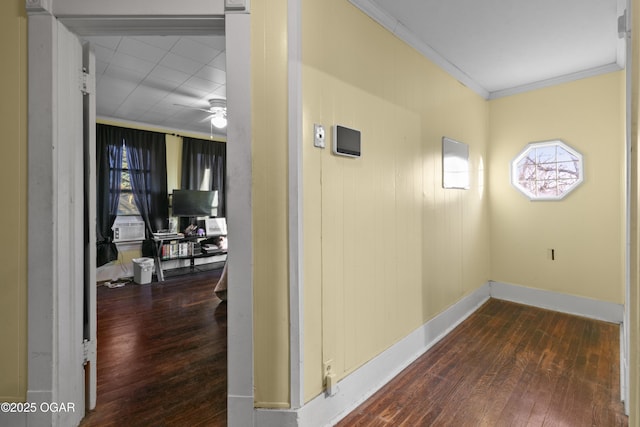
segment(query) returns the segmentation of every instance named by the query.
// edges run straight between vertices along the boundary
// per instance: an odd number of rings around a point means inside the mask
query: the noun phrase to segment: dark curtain
[[[226,143],[183,137],[182,169],[181,184],[182,189],[218,191],[218,202],[217,217],[225,217],[226,209],[226,188],[225,184],[226,168]],[[203,184],[206,169],[210,170],[209,180]]]
[[[118,258],[117,246],[113,242],[113,225],[116,218],[119,200],[122,162],[122,150],[123,134],[121,128],[98,124],[96,130],[96,179],[97,213],[96,235],[97,247],[97,266],[99,267]]]
[[[152,233],[167,227],[168,215],[168,204],[166,164],[166,149],[165,134],[131,129],[125,129],[125,146],[127,153],[132,190],[137,208],[146,225],[148,239],[152,239]]]

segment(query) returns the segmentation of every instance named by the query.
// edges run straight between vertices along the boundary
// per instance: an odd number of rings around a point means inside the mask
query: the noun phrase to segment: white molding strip
[[[229,249],[227,258],[229,283],[228,298],[228,351],[227,426],[254,426],[254,381],[253,276],[252,163],[251,91],[246,89],[251,86],[251,40],[249,36],[251,28],[251,15],[243,13],[231,13],[226,15],[227,75],[227,105],[229,116],[234,118],[228,122],[227,137],[235,143],[227,145],[227,176],[234,178],[228,181],[229,196],[227,202],[229,242]]]
[[[524,85],[491,92],[488,99],[495,99],[535,90],[582,79],[622,70],[622,68],[616,63],[610,64],[560,76]]]
[[[374,2],[370,0],[349,0],[352,4],[386,29],[440,67],[453,77],[473,91],[481,96],[485,99],[489,99],[490,93],[483,87],[454,64],[449,61],[440,54],[429,45],[420,40],[405,26],[395,18],[389,15]]]
[[[556,311],[614,323],[623,323],[624,305],[609,302],[596,300],[584,297],[564,294],[506,283],[490,281],[489,284],[491,297],[498,299],[510,301]]]
[[[426,323],[348,376],[337,383],[338,391],[333,397],[322,394],[305,404],[302,408],[281,410],[255,409],[255,425],[263,427],[326,426],[333,425],[356,408],[449,333],[490,298],[494,298],[615,323],[622,323],[623,311],[622,305],[613,303],[499,282],[490,281]]]
[[[301,36],[301,0],[288,0],[288,136],[288,162],[289,180],[288,184],[289,202],[288,210],[289,214],[289,306],[290,326],[289,330],[290,338],[290,404],[293,409],[300,408],[304,403],[304,363],[303,354],[304,342],[303,338],[304,322],[303,278],[303,218],[302,195],[303,189],[302,152],[303,148],[302,113],[302,74],[301,57],[302,53]]]
[[[405,26],[398,20],[389,14],[371,0],[349,0],[352,4],[386,29],[440,67],[454,78],[485,99],[490,100],[547,87],[559,84],[620,70],[624,68],[625,58],[621,50],[624,45],[624,41],[620,41],[615,63],[602,66],[591,69],[556,77],[528,84],[490,92],[459,68],[444,57],[424,41],[420,40]]]
[[[302,426],[311,425],[318,426],[333,425],[367,399],[426,351],[439,341],[489,299],[489,286],[485,285],[459,301],[411,333],[393,346],[382,353],[342,380],[337,383],[338,391],[333,397],[322,394],[312,400],[298,410],[256,410],[256,426]]]

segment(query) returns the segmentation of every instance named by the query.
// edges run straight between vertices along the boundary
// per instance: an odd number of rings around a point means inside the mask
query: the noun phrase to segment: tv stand
[[[190,237],[186,237],[182,234],[170,233],[155,233],[154,238],[156,248],[154,256],[156,268],[156,274],[158,282],[163,282],[165,279],[165,268],[163,264],[168,261],[181,260],[189,260],[189,266],[183,268],[188,268],[190,272],[194,272],[198,271],[195,261],[196,259],[205,258],[221,255],[226,255],[226,250],[216,249],[206,251],[201,248],[201,242],[212,237],[200,237],[196,236]]]

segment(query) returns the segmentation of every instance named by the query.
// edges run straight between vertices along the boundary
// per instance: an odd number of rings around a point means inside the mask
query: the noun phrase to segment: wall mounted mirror
[[[442,137],[442,184],[443,188],[452,189],[469,189],[469,148],[467,144],[445,137]]]

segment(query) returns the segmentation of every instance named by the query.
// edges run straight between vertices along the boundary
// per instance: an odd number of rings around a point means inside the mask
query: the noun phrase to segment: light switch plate
[[[325,131],[323,126],[319,124],[314,124],[314,146],[320,148],[325,148]]]

